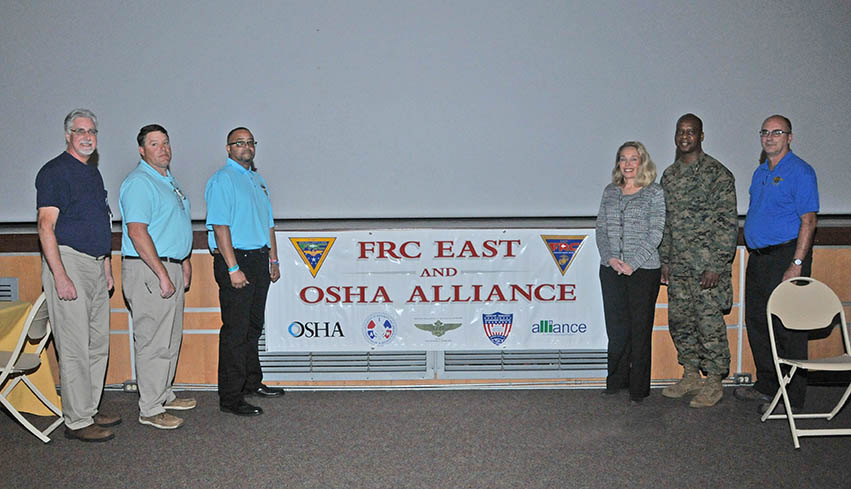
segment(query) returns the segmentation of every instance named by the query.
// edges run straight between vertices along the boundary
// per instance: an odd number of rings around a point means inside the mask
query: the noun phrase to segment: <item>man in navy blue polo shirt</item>
[[[138,422],[161,429],[177,429],[184,421],[165,410],[188,410],[197,406],[194,398],[177,398],[172,389],[183,331],[184,292],[190,287],[192,267],[189,258],[192,244],[190,204],[177,181],[170,172],[171,148],[167,131],[161,125],[151,124],[141,128],[137,137],[141,160],[125,179],[120,188],[119,203],[122,216],[122,277],[123,291],[131,310],[140,414]]]
[[[214,276],[218,285],[222,322],[219,338],[218,388],[221,411],[242,416],[262,415],[262,408],[245,402],[245,395],[272,397],[283,395],[283,390],[265,386],[262,382],[262,372],[259,360],[258,341],[264,327],[266,298],[270,283],[278,280],[280,274],[272,208],[267,185],[254,166],[256,142],[251,132],[242,126],[228,133],[226,149],[229,157],[225,165],[209,179],[206,188],[208,243],[214,257]]]
[[[746,322],[748,337],[756,368],[757,380],[753,387],[739,387],[733,393],[740,400],[759,401],[758,411],[765,412],[779,386],[771,352],[766,312],[766,304],[771,293],[781,281],[796,277],[810,275],[812,262],[812,243],[816,226],[819,203],[816,174],[811,166],[792,152],[790,146],[793,138],[791,123],[785,116],[773,115],[765,120],[759,133],[762,147],[761,163],[755,171],[750,188],[750,202],[744,229],[745,240],[750,253],[746,273]],[[775,336],[780,356],[794,359],[807,359],[807,332],[792,331],[775,324]],[[793,411],[803,409],[806,387],[805,371],[795,375],[787,389]]]
[[[91,442],[106,441],[114,437],[113,431],[107,428],[121,422],[121,417],[98,412],[105,379],[109,348],[109,292],[114,286],[111,264],[111,216],[105,187],[97,165],[97,117],[88,109],[74,109],[64,120],[66,151],[41,167],[36,177],[38,233],[43,255],[42,279],[58,354],[65,433],[67,438]]]

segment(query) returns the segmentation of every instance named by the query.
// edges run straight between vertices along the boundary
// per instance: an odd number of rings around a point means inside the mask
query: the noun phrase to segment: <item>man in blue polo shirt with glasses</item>
[[[165,410],[188,410],[197,406],[194,398],[177,398],[172,389],[183,331],[184,292],[189,288],[192,273],[190,258],[192,235],[190,204],[170,170],[171,148],[167,131],[161,125],[151,124],[141,128],[137,140],[141,161],[125,179],[120,188],[119,203],[122,216],[122,274],[123,290],[131,311],[140,413],[139,422],[160,429],[176,429],[183,425],[183,420]]]
[[[264,327],[266,298],[270,283],[277,281],[280,275],[273,215],[268,187],[254,166],[256,142],[251,132],[243,127],[237,127],[228,133],[226,149],[229,157],[225,165],[209,179],[206,188],[208,243],[214,257],[214,276],[218,285],[222,322],[219,338],[218,388],[221,411],[241,416],[253,416],[262,414],[262,408],[245,402],[245,395],[272,397],[283,395],[283,390],[265,386],[262,382],[262,372],[259,360],[258,341]]]
[[[109,354],[109,294],[114,284],[111,265],[111,215],[107,194],[97,163],[98,124],[96,116],[88,109],[75,109],[68,114],[64,121],[66,148],[64,152],[44,165],[36,176],[38,233],[43,255],[42,280],[57,349],[61,382],[62,404],[66,438],[90,442],[102,442],[114,438],[114,432],[107,428],[121,423],[121,416],[100,412],[100,405]]]
[[[746,322],[748,337],[756,368],[757,380],[753,387],[738,387],[733,396],[741,400],[759,402],[758,411],[763,414],[779,386],[772,358],[766,313],[766,307],[770,294],[779,283],[790,278],[810,275],[812,263],[812,243],[816,226],[819,203],[816,174],[811,166],[792,152],[790,146],[793,138],[791,123],[787,117],[774,115],[765,120],[759,133],[762,149],[760,164],[754,172],[750,189],[750,202],[744,228],[744,234],[749,253],[746,275]],[[792,331],[776,325],[775,336],[780,356],[795,359],[806,359],[808,355],[807,331]],[[794,376],[788,388],[793,413],[803,409],[806,390],[805,371]]]

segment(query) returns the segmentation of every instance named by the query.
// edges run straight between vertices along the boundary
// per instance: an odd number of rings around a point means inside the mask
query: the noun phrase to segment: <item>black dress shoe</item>
[[[263,411],[260,407],[254,406],[244,401],[241,401],[236,404],[231,406],[220,405],[220,411],[233,414],[240,416],[254,416],[263,414]]]
[[[250,391],[246,392],[247,395],[253,395],[261,397],[276,397],[284,395],[285,391],[281,388],[277,388],[269,387],[265,385],[261,384],[258,388]]]

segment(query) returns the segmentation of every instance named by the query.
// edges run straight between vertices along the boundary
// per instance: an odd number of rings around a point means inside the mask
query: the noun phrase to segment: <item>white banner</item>
[[[607,341],[598,273],[599,259],[592,229],[419,229],[322,232],[277,232],[277,239],[282,278],[270,288],[266,311],[266,351],[471,350],[508,349],[605,349]]]

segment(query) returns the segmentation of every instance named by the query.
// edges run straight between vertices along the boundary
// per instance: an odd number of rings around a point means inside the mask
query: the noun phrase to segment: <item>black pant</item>
[[[766,311],[767,303],[771,293],[782,280],[782,276],[791,264],[794,257],[795,244],[771,250],[768,254],[750,253],[746,273],[745,303],[746,307],[746,325],[749,342],[756,368],[757,380],[753,388],[762,393],[771,396],[777,392],[779,385],[772,357]],[[782,326],[782,322],[774,320],[774,332],[779,356],[792,359],[808,359],[808,332],[788,330]],[[804,407],[807,380],[806,371],[799,369],[787,388],[792,406],[799,408]],[[811,272],[812,253],[803,260],[802,276],[809,276]]]
[[[234,250],[240,270],[244,273],[249,284],[242,288],[234,288],[231,283],[225,260],[220,254],[214,254],[214,275],[219,288],[219,295],[222,323],[219,338],[218,389],[221,405],[231,406],[243,400],[244,393],[258,388],[262,382],[262,372],[259,361],[258,344],[265,322],[265,304],[270,283],[269,260],[268,248],[256,250]]]
[[[655,310],[655,305],[660,285],[661,269],[637,269],[631,276],[619,275],[611,267],[601,266],[599,275],[601,284],[608,342],[608,375],[606,381],[607,389],[617,389],[628,386],[631,398],[639,399],[649,396],[650,387],[652,329]]]

